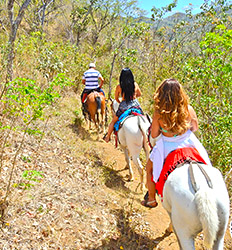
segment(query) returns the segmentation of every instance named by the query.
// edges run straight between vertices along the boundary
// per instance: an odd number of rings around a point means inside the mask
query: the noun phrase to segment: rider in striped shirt
[[[96,68],[95,63],[90,63],[89,65],[89,69],[83,73],[82,83],[86,86],[85,87],[81,95],[81,98],[82,104],[84,103],[88,94],[94,91],[101,92],[105,95],[103,90],[101,88],[103,84],[104,80],[100,72],[96,70]],[[100,83],[99,85],[99,81],[100,79]]]

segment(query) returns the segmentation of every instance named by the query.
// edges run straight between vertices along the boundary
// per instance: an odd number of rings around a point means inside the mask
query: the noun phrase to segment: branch
[[[18,27],[21,22],[24,15],[24,13],[31,1],[32,0],[25,0],[21,6],[17,16],[15,22],[16,27]],[[13,0],[9,0],[11,1]]]
[[[10,21],[11,25],[13,25],[13,10],[14,0],[9,0],[8,3],[7,7],[8,13],[8,14]]]

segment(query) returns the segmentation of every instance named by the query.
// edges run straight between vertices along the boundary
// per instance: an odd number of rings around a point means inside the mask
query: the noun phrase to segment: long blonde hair
[[[190,116],[188,108],[189,100],[181,85],[177,80],[173,79],[165,79],[160,85],[157,89],[154,95],[155,107],[155,111],[158,112],[166,130],[169,132],[177,134],[182,134],[186,132],[189,128],[190,124]]]

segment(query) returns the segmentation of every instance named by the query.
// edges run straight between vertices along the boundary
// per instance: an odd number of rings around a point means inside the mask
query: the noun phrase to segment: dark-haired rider
[[[110,137],[114,129],[114,124],[118,121],[120,116],[126,111],[130,109],[134,108],[140,111],[141,115],[143,112],[139,103],[137,99],[136,98],[141,96],[141,91],[138,85],[134,80],[134,78],[133,74],[129,68],[124,68],[121,72],[119,80],[120,84],[116,87],[115,93],[115,97],[116,101],[120,103],[118,109],[111,122],[109,126],[107,134],[104,136],[104,140],[108,142],[110,141]],[[122,101],[120,102],[119,97],[122,97]]]

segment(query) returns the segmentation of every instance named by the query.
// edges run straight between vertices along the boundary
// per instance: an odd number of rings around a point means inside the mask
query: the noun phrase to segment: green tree
[[[72,2],[71,21],[71,27],[72,31],[76,36],[75,42],[77,47],[79,46],[80,41],[82,33],[85,31],[90,21],[90,14],[94,1],[95,0],[91,0],[89,4],[86,3],[84,4],[78,1],[79,2],[75,1]]]
[[[184,69],[185,73],[184,81],[190,83],[189,88],[191,95],[191,99],[200,118],[201,133],[200,136],[203,143],[206,147],[210,155],[210,157],[214,165],[219,167],[224,171],[228,171],[232,164],[231,153],[232,148],[231,145],[232,136],[231,138],[232,130],[231,124],[232,116],[232,101],[231,97],[232,81],[232,30],[228,29],[223,25],[219,25],[214,30],[214,32],[207,33],[200,43],[200,56],[189,59]]]
[[[109,82],[109,90],[108,94],[109,98],[111,95],[112,85],[112,79],[114,67],[117,57],[119,57],[120,64],[124,67],[128,66],[131,62],[136,62],[137,60],[137,53],[138,49],[135,44],[139,41],[139,40],[150,28],[150,26],[142,22],[140,23],[134,23],[132,18],[128,18],[124,23],[120,22],[122,24],[111,28],[111,32],[109,38],[110,43],[112,51],[112,57],[110,73]]]

